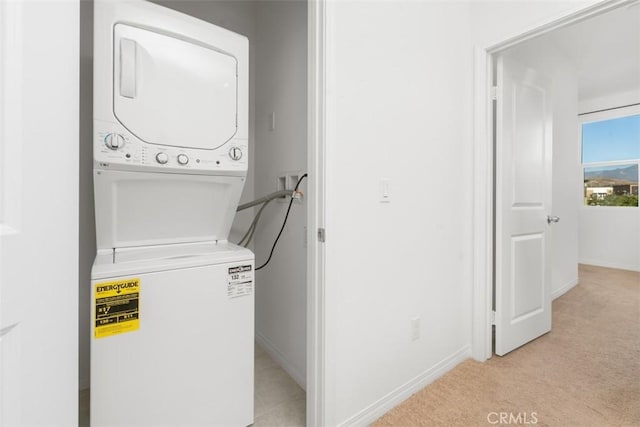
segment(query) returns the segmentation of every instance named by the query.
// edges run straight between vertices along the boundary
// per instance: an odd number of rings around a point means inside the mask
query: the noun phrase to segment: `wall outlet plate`
[[[283,172],[278,175],[277,180],[277,186],[276,191],[288,190],[293,192],[302,174],[300,171],[295,171],[291,172]],[[302,203],[302,197],[294,198],[294,203]],[[279,198],[278,201],[281,202],[288,202],[290,198]]]

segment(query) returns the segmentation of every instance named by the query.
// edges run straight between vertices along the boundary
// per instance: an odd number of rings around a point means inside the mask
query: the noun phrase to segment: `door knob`
[[[548,224],[554,223],[558,223],[560,219],[558,216],[547,216],[547,220]]]

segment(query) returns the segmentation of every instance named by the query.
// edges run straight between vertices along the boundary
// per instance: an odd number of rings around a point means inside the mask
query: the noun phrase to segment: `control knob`
[[[229,155],[231,159],[237,161],[241,159],[243,154],[241,148],[237,147],[232,147],[229,151]]]
[[[177,162],[181,165],[186,165],[189,161],[189,157],[185,154],[179,154],[177,157]]]
[[[166,153],[162,152],[160,152],[156,154],[156,161],[161,164],[165,164],[168,162],[169,158],[169,157]]]
[[[106,136],[104,140],[105,144],[109,149],[114,150],[118,150],[118,149],[123,147],[125,142],[124,137],[123,135],[110,133]]]

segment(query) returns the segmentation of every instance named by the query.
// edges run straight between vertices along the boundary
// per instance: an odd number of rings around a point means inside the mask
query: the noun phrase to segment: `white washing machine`
[[[146,251],[128,250],[117,253],[115,263],[108,254],[99,255],[94,263],[92,286],[92,315],[95,320],[92,330],[91,363],[91,426],[246,426],[253,423],[254,306],[252,281],[253,255],[248,249],[228,244],[196,244],[155,248]]]
[[[92,269],[91,426],[245,426],[253,423],[254,255],[248,250],[229,243],[228,236],[246,177],[248,156],[248,42],[245,37],[146,1],[97,0],[94,9],[94,180],[98,253]]]

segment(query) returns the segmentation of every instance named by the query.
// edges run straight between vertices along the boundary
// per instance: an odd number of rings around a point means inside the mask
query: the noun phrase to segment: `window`
[[[640,113],[621,116],[620,111],[629,113],[628,109],[617,110],[617,117],[610,114],[588,114],[582,125],[582,158],[584,189],[584,205],[591,206],[631,206],[638,207],[638,189],[640,158]]]

